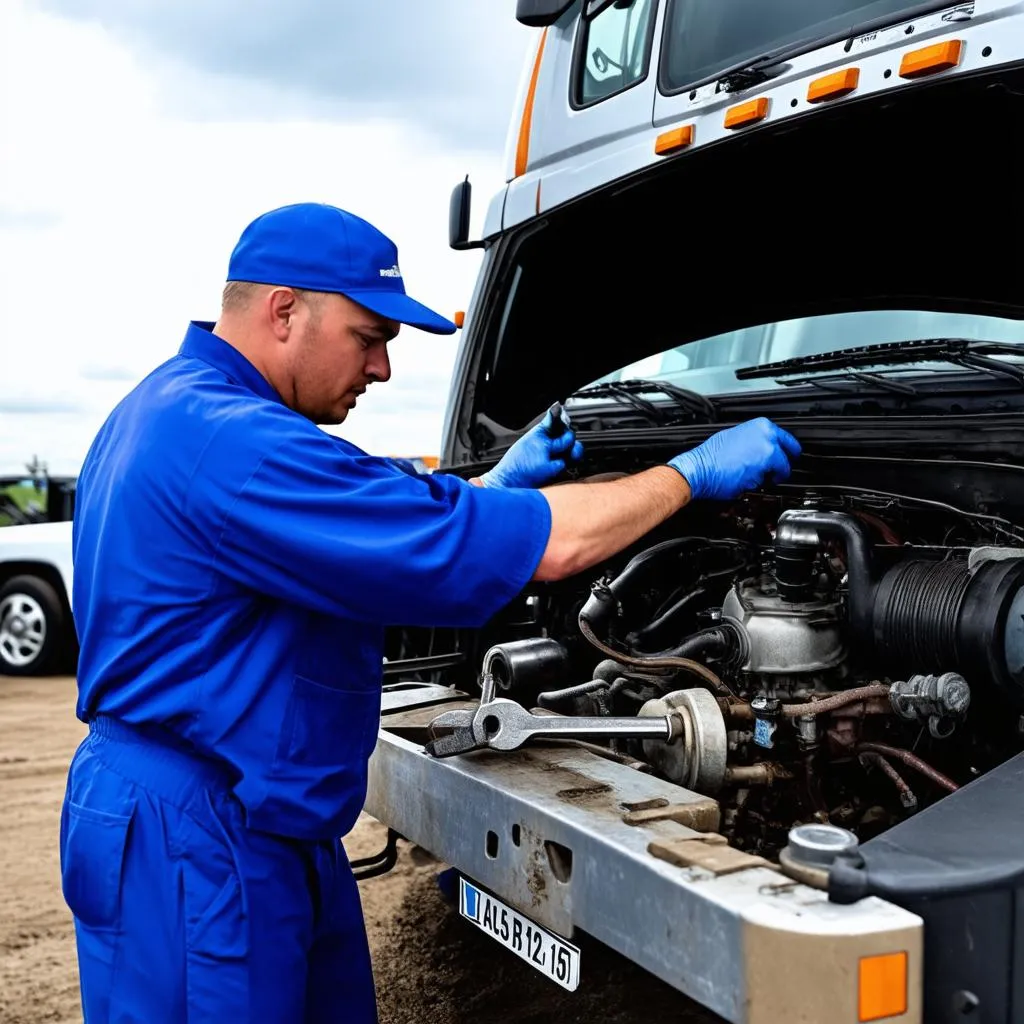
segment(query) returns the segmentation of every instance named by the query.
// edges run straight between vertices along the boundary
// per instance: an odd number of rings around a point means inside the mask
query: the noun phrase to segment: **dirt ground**
[[[403,843],[398,866],[386,875],[361,882],[364,912],[375,964],[381,1024],[537,1024],[602,1021],[611,1024],[658,1021],[686,1024],[714,1024],[721,1019],[693,1006],[667,986],[596,943],[581,941],[581,984],[576,993],[565,993],[463,919],[441,899],[434,880],[441,866],[421,851]],[[7,1024],[71,1023],[81,1020],[72,923],[60,892],[57,841],[59,814],[68,762],[85,731],[74,715],[74,679],[19,680],[0,677],[0,1023]],[[365,815],[345,843],[351,858],[370,855],[382,848],[386,830]]]

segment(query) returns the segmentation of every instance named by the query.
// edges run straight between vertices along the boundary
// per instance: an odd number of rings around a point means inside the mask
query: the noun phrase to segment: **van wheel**
[[[51,585],[39,577],[25,575],[12,578],[0,590],[0,673],[16,676],[46,675],[55,668],[62,650],[65,616],[59,596]]]

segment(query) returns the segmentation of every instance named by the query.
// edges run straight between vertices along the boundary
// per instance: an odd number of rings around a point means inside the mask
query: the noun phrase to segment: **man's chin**
[[[346,419],[350,410],[346,409],[342,410],[332,409],[321,414],[313,418],[315,423],[320,426],[335,426],[343,423]]]

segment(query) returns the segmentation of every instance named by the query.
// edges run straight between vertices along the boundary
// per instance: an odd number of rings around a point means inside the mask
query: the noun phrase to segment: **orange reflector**
[[[518,177],[525,173],[528,161],[530,132],[532,124],[532,118],[537,82],[546,40],[547,28],[541,34],[524,105],[518,138],[515,161],[515,176]]]
[[[669,154],[692,144],[694,136],[694,125],[688,124],[671,130],[661,134],[655,140],[655,153],[660,156]]]
[[[858,1019],[861,1023],[876,1021],[905,1014],[908,1006],[908,954],[904,952],[895,953],[861,958],[859,964],[858,997],[859,1013]]]
[[[855,67],[850,67],[814,80],[808,85],[807,100],[813,103],[835,98],[852,92],[857,87],[859,80],[859,69]]]
[[[724,125],[728,129],[738,128],[764,119],[767,115],[769,108],[769,98],[761,97],[732,107],[726,111]]]
[[[959,65],[964,41],[957,39],[953,39],[909,52],[902,57],[899,73],[901,77],[910,78],[942,71]]]
[[[465,311],[458,311],[454,313],[453,321],[457,328],[461,329],[464,325],[465,317]]]

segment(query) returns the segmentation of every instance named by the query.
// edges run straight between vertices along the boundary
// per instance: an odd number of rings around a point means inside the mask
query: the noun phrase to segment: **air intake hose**
[[[814,560],[808,552],[820,548],[821,538],[834,537],[844,542],[848,577],[848,617],[853,648],[880,673],[891,677],[928,672],[960,672],[970,684],[991,683],[1018,707],[1024,710],[1024,558],[982,560],[972,571],[967,561],[911,559],[899,563],[881,575],[876,570],[864,525],[846,513],[790,509],[780,516],[775,539],[776,569],[780,597],[788,601],[808,600],[814,585]]]

